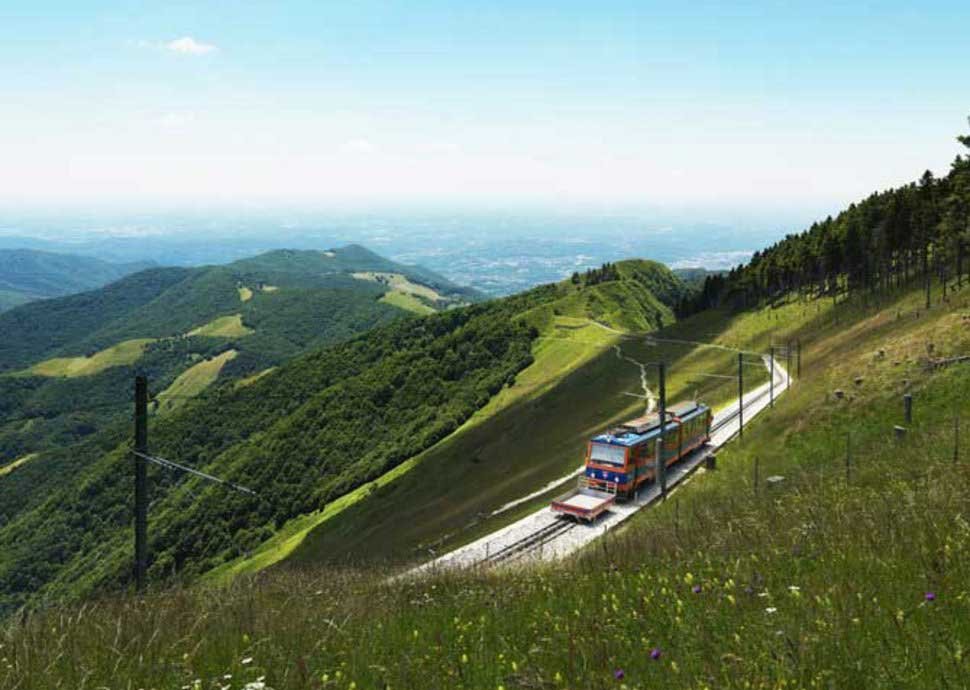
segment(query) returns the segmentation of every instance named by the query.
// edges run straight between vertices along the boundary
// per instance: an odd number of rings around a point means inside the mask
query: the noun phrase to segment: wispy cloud
[[[376,145],[368,139],[362,138],[356,138],[345,141],[341,146],[341,151],[352,154],[365,155],[375,153],[377,149]]]
[[[193,113],[189,112],[168,112],[154,119],[154,123],[159,127],[166,130],[179,130],[184,128],[191,124],[195,118]]]
[[[216,45],[201,42],[189,36],[185,36],[171,41],[165,44],[166,49],[173,52],[184,55],[205,55],[219,50]]]

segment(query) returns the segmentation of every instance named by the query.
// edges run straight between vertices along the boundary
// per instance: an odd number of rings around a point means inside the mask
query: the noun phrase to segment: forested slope
[[[452,307],[477,296],[422,269],[402,266],[354,245],[324,252],[279,250],[224,266],[195,268],[162,268],[143,271],[95,291],[32,303],[0,315],[0,375],[0,420],[0,465],[48,448],[78,442],[128,410],[132,378],[137,372],[149,377],[154,394],[161,393],[188,369],[231,350],[234,354],[222,358],[217,376],[222,379],[241,378],[262,372],[306,350],[344,340],[373,327],[410,314],[382,298],[393,288],[379,282],[354,278],[355,271],[378,270],[414,281],[426,279],[438,287],[437,300],[427,302],[427,311]]]
[[[922,285],[928,292],[931,278],[938,279],[938,289],[945,295],[952,285],[962,286],[970,269],[967,249],[970,244],[970,154],[957,155],[946,177],[938,178],[927,170],[917,182],[878,193],[851,205],[835,217],[829,217],[755,254],[750,262],[723,275],[708,276],[700,293],[681,304],[679,310],[686,313],[722,304],[744,307],[794,291],[804,295],[826,295],[834,298],[849,293],[859,293],[872,298],[884,294],[891,288],[907,285]],[[970,150],[970,134],[957,137],[960,143]]]
[[[151,576],[157,580],[176,572],[192,576],[251,551],[292,518],[315,510],[444,440],[533,362],[533,344],[540,331],[533,322],[536,314],[580,303],[588,316],[609,323],[618,291],[631,300],[634,290],[613,278],[541,287],[518,296],[384,325],[350,340],[283,363],[277,369],[242,387],[227,381],[166,415],[153,417],[150,435],[151,452],[219,475],[257,490],[259,499],[152,469]],[[42,500],[16,497],[18,484],[27,480],[30,462],[0,482],[0,501],[7,496],[15,507],[0,529],[0,588],[9,607],[29,596],[74,595],[127,580],[130,573],[131,460],[126,448],[131,428],[125,419],[79,445],[49,451],[43,465],[48,473],[70,481],[50,482]],[[636,299],[649,306],[642,319],[671,319],[670,309],[640,286]],[[647,272],[667,270],[653,264]],[[635,272],[639,264],[621,269]]]

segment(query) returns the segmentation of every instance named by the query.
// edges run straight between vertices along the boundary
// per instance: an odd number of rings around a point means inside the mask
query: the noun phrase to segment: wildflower
[[[765,612],[769,614],[773,614],[777,611],[777,607],[766,607]]]
[[[927,592],[925,595],[925,599],[927,602],[931,602],[935,601],[936,597],[935,593],[933,592]]]
[[[241,660],[241,664],[243,665],[247,665],[252,663],[253,659],[252,657],[246,657]]]
[[[662,654],[662,653],[659,647],[656,647],[651,650],[650,656],[652,660],[659,660]]]
[[[616,668],[613,674],[615,679],[618,680],[623,680],[625,676],[625,673],[623,669],[619,668]]]
[[[692,590],[695,594],[699,594],[702,590],[701,585],[697,584],[695,584],[692,589]]]

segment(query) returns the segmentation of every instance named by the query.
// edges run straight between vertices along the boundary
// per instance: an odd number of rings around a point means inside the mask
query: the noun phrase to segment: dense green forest
[[[287,518],[314,509],[445,437],[529,363],[531,335],[527,327],[511,323],[509,303],[454,310],[419,320],[398,321],[349,342],[292,361],[247,387],[223,386],[152,425],[151,452],[195,466],[204,467],[259,491],[259,499],[155,472],[152,506],[152,573],[156,576],[176,570],[198,573],[239,554],[266,537]],[[45,468],[62,476],[40,502],[22,507],[0,529],[0,588],[10,605],[32,590],[64,592],[127,577],[130,507],[130,458],[123,443],[104,453],[127,436],[120,428],[86,444],[52,451]],[[4,479],[3,511],[7,511],[6,495],[31,478],[20,469]]]
[[[731,270],[727,275],[708,275],[700,293],[678,304],[679,313],[686,314],[723,304],[743,309],[794,291],[804,295],[827,295],[835,299],[846,293],[857,293],[874,297],[887,294],[890,290],[918,282],[926,287],[928,303],[931,277],[938,277],[944,296],[950,282],[960,286],[970,270],[967,253],[970,242],[970,157],[970,153],[955,158],[948,175],[939,179],[927,170],[917,182],[871,195],[863,201],[853,204],[834,218],[830,217],[755,254],[749,263]],[[957,139],[970,150],[970,136],[964,135]]]
[[[278,250],[227,265],[192,269],[156,268],[134,274],[101,289],[66,297],[34,302],[0,315],[0,330],[7,336],[0,341],[0,467],[32,453],[79,442],[129,411],[131,380],[138,373],[150,377],[154,394],[164,391],[191,367],[233,349],[233,357],[216,373],[220,380],[238,379],[264,371],[310,349],[346,340],[361,332],[409,315],[407,311],[381,299],[391,288],[378,282],[353,277],[355,271],[379,271],[398,274],[438,291],[439,299],[428,307],[446,308],[479,298],[477,294],[424,269],[397,264],[361,247],[353,245],[325,252]],[[95,355],[104,358],[106,365],[73,375],[70,367],[87,365]],[[33,462],[17,472],[38,474],[43,463]],[[50,362],[54,375],[35,366],[42,361]],[[127,347],[127,354],[112,355],[110,347]]]

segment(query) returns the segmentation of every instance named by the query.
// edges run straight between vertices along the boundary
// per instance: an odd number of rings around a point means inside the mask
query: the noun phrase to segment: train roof
[[[623,446],[634,446],[659,436],[660,428],[660,418],[659,413],[652,413],[626,422],[608,432],[592,437],[594,442]],[[703,413],[709,409],[707,405],[696,401],[690,401],[675,404],[667,408],[667,427],[669,427],[675,417],[683,421],[688,421]]]

